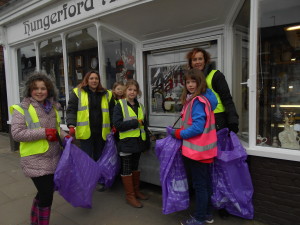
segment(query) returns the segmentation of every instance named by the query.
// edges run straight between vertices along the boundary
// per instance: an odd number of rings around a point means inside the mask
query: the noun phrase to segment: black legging
[[[132,171],[138,170],[140,155],[141,157],[141,153],[132,153],[131,155],[125,156],[121,156],[121,175],[129,175],[133,172]]]
[[[46,175],[38,177],[35,177],[31,178],[38,192],[35,198],[38,200],[38,206],[41,207],[49,207],[51,206],[53,201],[54,187],[54,174],[49,174],[51,175]]]

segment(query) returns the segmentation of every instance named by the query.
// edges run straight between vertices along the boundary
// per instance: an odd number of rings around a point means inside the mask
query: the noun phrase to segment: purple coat
[[[41,105],[37,101],[32,98],[24,98],[22,102],[21,101],[21,106],[28,109],[30,104],[34,107],[37,113],[42,128],[34,129],[28,129],[26,125],[24,116],[15,109],[12,117],[11,130],[11,134],[14,140],[18,142],[26,142],[38,140],[42,139],[46,139],[45,128],[56,128],[56,114],[54,108],[47,114]],[[59,160],[61,155],[61,151],[60,149],[59,142],[49,142],[49,149],[45,153],[22,157],[20,160],[23,171],[25,176],[32,177],[37,177],[49,174],[54,174]],[[49,100],[52,102],[56,109],[59,109],[60,105],[52,100]],[[67,133],[61,130],[60,138],[64,138],[67,134]]]

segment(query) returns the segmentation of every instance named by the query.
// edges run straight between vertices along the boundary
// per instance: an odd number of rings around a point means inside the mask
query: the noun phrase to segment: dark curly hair
[[[34,89],[36,85],[36,81],[42,81],[44,82],[48,92],[48,97],[46,98],[52,98],[55,100],[57,100],[57,88],[55,87],[51,77],[45,73],[44,72],[36,71],[29,76],[25,83],[25,87],[23,96],[26,97],[31,97],[31,93],[33,89]]]

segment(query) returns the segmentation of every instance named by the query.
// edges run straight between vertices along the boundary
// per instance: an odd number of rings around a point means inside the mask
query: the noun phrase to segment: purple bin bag
[[[253,219],[254,211],[252,200],[253,192],[254,191],[248,166],[245,160],[247,159],[247,155],[246,151],[240,142],[237,136],[234,132],[229,132],[228,128],[225,128],[217,132],[218,146],[218,154],[212,166],[212,180],[213,194],[211,198],[213,206],[218,209],[226,209],[230,214],[247,219]]]
[[[97,162],[99,169],[100,177],[98,182],[105,185],[107,188],[112,186],[116,177],[119,173],[120,169],[120,160],[117,149],[113,133],[111,133],[107,135],[106,145],[105,143],[105,145],[102,154],[100,158]]]
[[[167,127],[168,136],[163,139],[157,140],[155,148],[156,154],[160,162],[160,180],[162,188],[163,205],[162,212],[164,214],[168,214],[179,211],[187,209],[189,206],[189,195],[187,178],[186,173],[182,159],[182,156],[180,151],[182,143],[182,141],[174,138],[170,135],[170,130],[173,128]]]
[[[59,192],[61,196],[73,206],[75,207],[90,208],[92,207],[92,194],[96,187],[99,176],[99,171],[97,163],[92,159],[83,151],[75,145],[71,143],[73,138],[69,138],[66,142],[66,144],[60,160],[56,169],[54,176],[55,189]]]

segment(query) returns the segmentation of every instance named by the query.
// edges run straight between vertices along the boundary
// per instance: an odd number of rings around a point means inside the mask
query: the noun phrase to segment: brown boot
[[[149,199],[149,196],[146,195],[140,192],[139,188],[140,186],[140,171],[134,171],[132,172],[133,180],[134,190],[135,194],[138,199],[145,200]]]
[[[127,203],[134,207],[138,208],[142,208],[143,207],[142,203],[137,200],[134,191],[132,175],[121,175],[126,195],[126,199]]]

